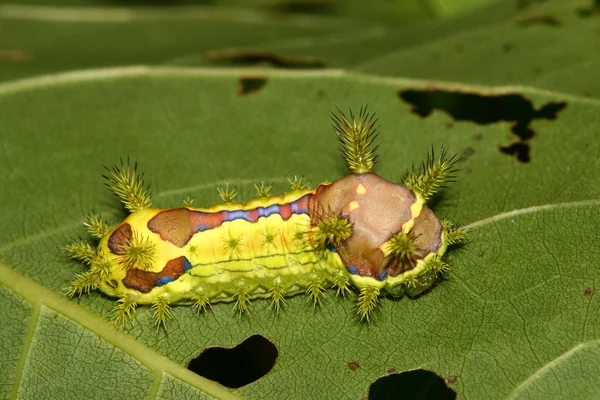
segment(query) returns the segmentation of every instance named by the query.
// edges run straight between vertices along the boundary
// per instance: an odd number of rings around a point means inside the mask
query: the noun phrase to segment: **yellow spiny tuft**
[[[257,197],[268,197],[270,194],[272,188],[272,184],[266,186],[264,181],[263,180],[259,186],[255,184],[254,185],[254,186],[256,190]]]
[[[324,249],[328,245],[338,246],[342,242],[348,239],[352,234],[352,225],[348,218],[336,216],[330,216],[322,219],[313,227],[314,247],[318,249]]]
[[[347,276],[340,274],[336,276],[335,276],[333,280],[333,284],[336,289],[336,295],[339,296],[345,297],[346,293],[350,293],[350,282]]]
[[[309,297],[308,296],[308,301],[312,300],[314,308],[319,304],[322,297],[324,296],[325,288],[319,278],[314,278],[309,284],[306,289],[306,293]]]
[[[82,241],[77,241],[79,242],[74,242],[66,246],[65,250],[68,254],[70,258],[80,261],[86,264],[91,264],[96,254],[95,250],[89,243]]]
[[[362,107],[356,116],[351,109],[348,118],[339,108],[337,114],[332,113],[331,116],[333,123],[333,127],[338,138],[342,145],[342,151],[347,164],[349,168],[353,173],[360,174],[366,173],[372,170],[376,160],[377,145],[373,147],[373,142],[377,136],[377,119],[374,113],[369,113],[367,107]]]
[[[444,234],[444,239],[447,245],[452,245],[464,241],[466,233],[464,229],[460,228],[457,224],[447,219],[442,219],[441,222]]]
[[[140,210],[150,207],[152,203],[151,196],[147,193],[148,187],[144,188],[143,173],[137,173],[137,162],[130,166],[129,158],[125,164],[122,160],[119,166],[115,166],[111,169],[106,168],[110,175],[102,175],[106,180],[109,188],[120,200],[123,204],[130,212],[134,212]]]
[[[299,225],[294,228],[292,235],[294,245],[299,252],[309,247],[309,242],[308,229],[302,225]]]
[[[272,300],[271,304],[277,313],[281,310],[286,303],[285,296],[285,291],[282,285],[278,282],[270,289],[271,299]],[[280,279],[281,278],[276,278],[276,281]]]
[[[277,245],[276,245],[275,241],[279,233],[279,231],[274,231],[276,232],[271,231],[268,227],[266,227],[264,232],[262,232],[263,237],[262,244],[266,251],[267,256],[270,252],[271,248],[276,249],[277,249]]]
[[[193,207],[195,199],[196,198],[192,198],[189,196],[187,196],[186,199],[183,200],[184,207],[188,207],[189,208]]]
[[[205,312],[206,312],[208,307],[210,307],[210,305],[209,298],[204,294],[203,290],[201,290],[197,292],[193,299],[194,301],[193,307],[197,309],[198,313]]]
[[[402,232],[400,232],[393,236],[392,236],[386,244],[387,250],[389,253],[388,258],[391,260],[402,263],[409,263],[413,262],[415,255],[416,249],[414,245],[414,238],[409,234]]]
[[[456,154],[449,158],[443,145],[442,144],[439,157],[436,159],[434,150],[432,149],[426,160],[421,167],[421,171],[417,171],[415,167],[406,173],[402,180],[403,184],[422,196],[426,201],[445,187],[445,183],[454,181],[454,173],[460,170],[456,166],[459,161]]]
[[[224,248],[224,252],[229,253],[229,259],[238,258],[238,260],[241,256],[242,252],[241,248],[243,244],[242,241],[242,233],[238,236],[234,237],[230,230],[227,237],[222,238]]]
[[[132,296],[126,296],[120,298],[113,309],[112,317],[114,325],[119,328],[124,328],[125,324],[132,321],[133,317],[133,313],[137,305],[136,302]]]
[[[293,179],[288,177],[288,180],[290,184],[292,190],[297,190],[306,189],[310,186],[310,182],[303,183],[303,176],[299,177],[295,176],[294,177]]]
[[[87,271],[76,275],[75,279],[71,282],[67,288],[65,289],[67,297],[71,298],[75,296],[80,296],[84,294],[89,294],[89,292],[98,288],[99,276],[91,271]]]
[[[356,311],[361,321],[369,322],[372,315],[377,306],[379,297],[380,291],[377,287],[369,286],[363,286],[360,290],[356,306]]]
[[[432,270],[437,274],[435,275],[440,275],[444,273],[450,269],[449,265],[441,259],[442,258],[434,254],[434,256],[425,262],[427,267]]]
[[[161,326],[166,330],[166,320],[173,318],[172,313],[168,296],[166,295],[162,295],[157,298],[152,304],[151,309],[153,312],[154,322],[158,330]]]
[[[240,287],[238,291],[234,294],[236,301],[234,306],[234,310],[238,310],[240,314],[242,314],[246,312],[248,312],[248,307],[250,303],[250,297],[245,287]]]
[[[97,274],[101,278],[105,278],[109,275],[112,265],[109,259],[104,256],[99,254],[92,260],[90,268],[90,272]]]
[[[233,186],[235,187],[230,188],[228,183],[225,183],[225,185],[217,185],[217,190],[220,197],[224,203],[230,203],[234,201],[238,194],[237,187]]]
[[[92,213],[87,215],[86,221],[82,223],[86,228],[89,234],[92,236],[100,239],[104,237],[113,227],[108,225],[102,220],[100,215]]]
[[[145,270],[149,270],[153,265],[156,248],[153,242],[152,243],[150,238],[145,237],[136,231],[133,231],[130,238],[123,244],[119,260],[122,266],[127,270],[135,268]]]

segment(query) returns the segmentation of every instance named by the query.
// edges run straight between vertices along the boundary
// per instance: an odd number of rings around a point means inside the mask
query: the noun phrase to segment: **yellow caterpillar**
[[[440,221],[425,203],[440,190],[456,170],[456,156],[448,158],[443,148],[437,160],[432,151],[421,170],[413,169],[404,175],[403,184],[392,183],[371,172],[375,161],[376,118],[364,108],[357,114],[333,114],[334,127],[351,173],[334,183],[323,183],[313,190],[303,189],[298,181],[292,183],[292,191],[280,196],[268,196],[270,187],[257,187],[258,197],[244,204],[234,203],[235,190],[220,188],[219,192],[225,203],[207,208],[154,209],[143,183],[143,175],[127,163],[114,167],[106,178],[110,188],[132,214],[116,227],[109,227],[97,216],[91,215],[84,224],[91,235],[100,239],[96,249],[86,242],[76,242],[67,247],[70,257],[89,265],[89,270],[76,276],[67,290],[69,296],[80,295],[96,289],[119,299],[113,316],[120,326],[132,317],[132,312],[138,304],[151,304],[158,327],[171,317],[170,305],[192,304],[201,308],[217,302],[235,302],[235,308],[245,312],[250,301],[257,298],[269,298],[278,311],[286,297],[306,292],[315,303],[325,290],[334,287],[340,294],[354,288],[358,291],[356,310],[360,319],[369,320],[381,296],[416,296],[430,287],[448,267],[442,259],[448,246],[461,240],[465,232],[449,221]]]

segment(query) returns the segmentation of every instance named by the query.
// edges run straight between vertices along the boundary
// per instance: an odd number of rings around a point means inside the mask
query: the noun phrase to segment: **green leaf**
[[[599,148],[594,124],[600,101],[525,88],[522,93],[539,107],[552,101],[568,101],[555,120],[532,120],[538,135],[531,140],[531,162],[523,163],[498,151],[510,135],[510,124],[477,125],[459,120],[449,129],[449,116],[438,111],[423,120],[396,96],[399,90],[426,88],[429,83],[334,72],[285,72],[250,70],[266,82],[257,92],[239,95],[240,78],[251,71],[138,67],[61,75],[0,85],[1,135],[5,137],[0,178],[3,225],[0,248],[3,319],[9,327],[2,332],[3,395],[19,393],[21,397],[60,390],[75,399],[84,391],[96,397],[177,397],[174,393],[200,391],[220,398],[224,392],[180,367],[208,346],[232,346],[259,332],[277,345],[280,354],[273,370],[265,377],[233,393],[250,398],[314,397],[351,398],[366,396],[370,384],[389,370],[430,369],[443,377],[459,376],[453,387],[463,398],[548,397],[560,390],[568,398],[599,393],[595,378],[600,372],[598,297],[594,292],[600,270],[597,227],[600,222]],[[101,180],[102,167],[126,156],[135,157],[146,174],[157,207],[176,207],[189,195],[202,207],[218,201],[215,183],[236,183],[245,201],[253,196],[253,182],[275,182],[273,193],[284,191],[289,176],[302,174],[313,182],[338,179],[346,173],[327,116],[333,105],[358,107],[367,101],[381,118],[380,158],[375,170],[390,180],[399,180],[406,168],[424,158],[432,144],[444,142],[450,152],[469,153],[459,179],[433,207],[441,215],[458,220],[470,228],[467,245],[450,253],[451,271],[447,279],[421,298],[383,301],[372,327],[358,323],[353,312],[354,298],[337,298],[331,292],[316,310],[301,295],[290,299],[284,311],[276,316],[265,301],[254,301],[249,315],[240,317],[229,304],[215,305],[212,313],[199,316],[188,307],[176,307],[167,333],[154,329],[150,309],[139,309],[134,327],[121,334],[110,329],[107,319],[115,300],[95,293],[70,302],[59,298],[62,286],[84,267],[65,259],[59,249],[85,231],[80,223],[92,209],[117,222],[124,214]],[[460,90],[488,94],[503,93],[503,89],[475,88],[463,85]]]

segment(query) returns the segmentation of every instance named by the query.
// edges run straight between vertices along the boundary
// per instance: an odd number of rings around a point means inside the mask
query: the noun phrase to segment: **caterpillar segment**
[[[132,214],[116,227],[111,227],[93,213],[84,224],[90,235],[100,238],[96,249],[84,242],[76,242],[67,247],[70,257],[89,266],[89,271],[78,274],[67,289],[68,296],[84,295],[95,289],[118,299],[112,317],[120,327],[132,318],[137,305],[150,305],[157,328],[165,327],[172,314],[171,305],[192,305],[201,312],[217,302],[233,302],[235,311],[246,312],[254,299],[269,299],[276,313],[284,307],[286,297],[304,293],[316,307],[326,290],[333,288],[340,295],[357,290],[356,313],[360,320],[370,321],[382,296],[416,296],[431,287],[448,268],[443,259],[448,247],[464,239],[464,231],[449,220],[439,220],[425,202],[440,191],[456,171],[456,157],[448,157],[443,147],[437,159],[432,151],[419,170],[414,168],[405,175],[402,184],[391,183],[372,172],[376,157],[377,118],[363,107],[358,114],[338,112],[332,118],[350,174],[335,182],[308,189],[301,178],[290,179],[291,191],[280,196],[270,196],[271,185],[255,185],[258,197],[244,204],[232,203],[238,191],[227,186],[218,188],[223,203],[207,208],[194,208],[188,197],[183,208],[167,209],[150,208],[152,202],[136,164],[122,163],[109,171],[106,184]]]

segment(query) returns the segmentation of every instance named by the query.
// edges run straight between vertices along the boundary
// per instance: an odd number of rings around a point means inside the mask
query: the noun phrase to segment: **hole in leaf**
[[[479,125],[486,125],[499,122],[512,122],[511,130],[519,139],[511,144],[499,147],[502,153],[513,156],[518,160],[525,163],[530,161],[530,141],[537,134],[529,125],[537,119],[555,120],[559,112],[566,107],[567,102],[549,102],[536,109],[531,100],[519,94],[489,95],[484,95],[476,93],[460,92],[438,89],[410,90],[400,90],[398,96],[412,106],[412,112],[424,118],[436,110],[444,111],[452,117],[454,121],[466,121],[475,123]]]
[[[229,388],[239,388],[255,381],[267,374],[273,367],[278,356],[278,350],[273,343],[261,335],[252,335],[234,348],[214,347],[208,348],[188,363],[187,368],[192,371],[206,378],[217,382]]]
[[[231,65],[242,65],[246,66],[264,63],[269,64],[275,67],[295,69],[306,68],[324,68],[327,64],[323,61],[313,57],[288,57],[279,55],[269,51],[257,49],[231,48],[206,52],[203,57],[208,61],[213,63],[222,65],[226,64]]]
[[[260,77],[240,77],[240,86],[238,87],[237,94],[240,96],[246,95],[252,93],[257,92],[262,89],[262,87],[266,85],[268,79]]]
[[[380,378],[371,385],[369,391],[369,400],[394,400],[400,398],[410,400],[451,400],[456,399],[456,392],[447,386],[443,378],[432,372],[422,369],[418,369],[399,373],[391,374]],[[458,378],[455,376],[455,383]]]

